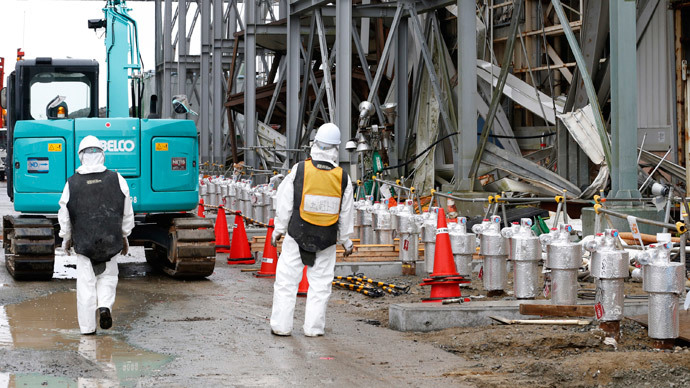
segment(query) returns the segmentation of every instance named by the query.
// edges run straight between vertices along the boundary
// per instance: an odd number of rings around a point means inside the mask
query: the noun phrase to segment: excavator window
[[[49,119],[71,119],[83,117],[88,117],[91,110],[91,87],[88,79],[83,73],[46,73],[37,74],[30,82],[30,113],[32,118],[36,120]]]

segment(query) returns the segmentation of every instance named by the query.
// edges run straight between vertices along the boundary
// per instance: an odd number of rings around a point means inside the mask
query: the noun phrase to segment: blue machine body
[[[77,67],[58,66],[71,60],[45,60],[27,61],[26,77],[21,70],[22,64],[17,64],[17,78],[25,77],[22,93],[32,94],[40,86],[59,80],[64,82],[78,79],[91,96],[84,109],[89,114],[68,112],[59,117],[53,117],[50,109],[74,103],[75,97],[67,94],[60,105],[54,104],[46,108],[47,119],[41,119],[42,111],[34,107],[18,107],[12,131],[11,160],[12,179],[10,193],[16,211],[24,213],[56,213],[59,208],[58,202],[66,181],[80,165],[77,150],[80,141],[89,134],[99,138],[105,151],[106,168],[119,172],[128,182],[135,212],[142,213],[188,211],[198,204],[198,139],[195,124],[192,120],[148,119],[135,117],[137,112],[130,113],[130,79],[140,79],[141,71],[136,22],[129,16],[124,0],[108,0],[104,9],[105,17],[98,26],[106,28],[107,97],[105,118],[97,118],[98,88],[93,76]],[[36,93],[27,99],[17,96],[18,105],[38,98]],[[37,70],[42,62],[47,63],[45,69]],[[63,89],[55,89],[62,95]]]
[[[16,123],[14,131],[13,174],[14,206],[16,211],[26,213],[56,213],[59,208],[58,202],[66,181],[80,164],[76,151],[80,141],[87,135],[95,135],[101,140],[105,150],[106,166],[110,169],[119,172],[128,182],[135,212],[142,213],[192,210],[198,202],[198,143],[195,124],[189,120],[176,120],[121,118],[82,118],[71,120],[43,120],[23,121]]]

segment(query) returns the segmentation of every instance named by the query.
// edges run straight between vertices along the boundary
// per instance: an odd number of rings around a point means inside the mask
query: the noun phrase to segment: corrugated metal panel
[[[639,129],[638,144],[641,143],[643,135],[647,132],[647,137],[644,148],[650,150],[666,150],[669,146],[674,144],[673,139],[674,135],[673,110],[674,104],[673,97],[674,79],[671,71],[674,59],[669,43],[673,41],[672,30],[672,11],[668,10],[666,6],[667,1],[661,0],[658,5],[641,40],[637,50],[638,111],[638,125]]]

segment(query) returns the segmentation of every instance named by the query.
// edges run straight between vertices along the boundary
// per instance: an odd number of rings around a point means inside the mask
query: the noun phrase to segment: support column
[[[610,42],[611,64],[611,121],[612,155],[611,177],[612,181],[612,196],[618,198],[637,198],[641,196],[637,186],[637,173],[636,152],[630,152],[637,148],[637,77],[636,36],[636,2],[626,0],[610,0]]]
[[[155,41],[154,39],[155,47],[155,68],[157,69],[159,64],[163,64],[163,46],[162,41],[163,37],[162,16],[162,5],[161,0],[156,0],[154,6],[155,22]],[[156,87],[155,94],[160,97],[162,96],[162,79],[158,79],[162,76],[162,72],[156,71]],[[159,99],[157,108],[157,112],[161,113],[161,102]]]
[[[299,120],[299,113],[300,49],[301,40],[300,37],[300,21],[298,15],[293,15],[290,9],[288,9],[287,24],[288,24],[287,45],[287,65],[286,108],[286,126],[287,148],[296,148],[299,146],[297,137],[299,132],[298,124]],[[299,155],[288,151],[289,167],[299,158]]]
[[[211,44],[210,29],[206,28],[201,28],[201,61],[200,66],[201,90],[199,98],[199,112],[198,129],[200,133],[200,145],[201,163],[211,162],[210,147],[210,135],[209,137],[210,126],[209,119],[210,115],[209,106],[209,80],[210,66]],[[202,1],[201,6],[201,20],[202,25],[209,25],[211,18],[211,6],[210,1]],[[164,106],[171,103],[169,101],[163,101]]]
[[[352,82],[351,78],[352,64],[352,40],[351,36],[352,20],[352,0],[336,0],[336,39],[335,43],[336,55],[336,83],[335,87],[336,91],[336,108],[335,121],[341,132],[340,158],[341,166],[344,162],[349,160],[349,155],[345,148],[346,142],[352,137],[351,130],[351,102]]]
[[[245,0],[245,32],[244,36],[245,44],[245,92],[244,96],[245,148],[251,148],[256,146],[256,56],[255,36],[256,16],[256,0]],[[245,164],[256,168],[256,154],[254,149],[245,149]]]
[[[172,78],[172,72],[170,67],[173,61],[172,44],[171,40],[172,30],[172,0],[165,0],[165,4],[163,24],[163,69],[163,76],[161,82],[165,85],[170,85]],[[161,106],[162,119],[172,117],[171,100],[172,102],[171,87],[162,87]]]
[[[177,37],[178,47],[178,60],[177,67],[178,71],[177,80],[177,94],[187,94],[186,87],[187,63],[188,48],[186,35],[187,31],[186,23],[187,7],[187,1],[178,2],[178,17],[177,21],[178,25]],[[188,96],[188,100],[191,101],[191,96]]]
[[[213,124],[210,132],[212,137],[212,149],[213,161],[217,164],[221,164],[225,165],[225,159],[223,153],[223,123],[222,116],[225,99],[224,99],[222,86],[224,82],[222,63],[223,22],[223,0],[214,0],[213,7],[213,50],[212,83],[215,87],[213,88],[212,105],[212,114]]]
[[[405,161],[406,157],[404,153],[405,143],[407,138],[409,109],[408,94],[408,18],[403,18],[398,26],[396,46],[396,71],[395,76],[397,100],[397,111],[395,131],[396,143],[396,159],[391,158],[391,164],[396,165]]]
[[[454,172],[456,180],[456,190],[471,191],[475,188],[475,182],[471,182],[468,177],[477,145],[477,108],[475,98],[477,90],[477,79],[476,62],[477,58],[475,0],[457,0],[458,11],[457,25],[458,37],[458,108],[459,154],[455,155]]]

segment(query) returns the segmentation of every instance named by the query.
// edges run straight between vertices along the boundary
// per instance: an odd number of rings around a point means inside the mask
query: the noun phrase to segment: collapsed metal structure
[[[660,164],[653,179],[673,186],[676,192],[685,192],[681,155],[683,132],[673,120],[680,108],[674,106],[673,64],[672,3],[656,0],[634,2],[578,0],[425,0],[382,1],[272,0],[155,0],[157,37],[156,74],[157,95],[165,102],[177,94],[186,94],[198,116],[192,116],[199,130],[202,162],[219,167],[239,160],[256,169],[285,169],[302,156],[315,128],[322,122],[335,122],[341,128],[343,145],[350,141],[351,150],[341,147],[341,164],[352,165],[351,175],[360,178],[377,173],[405,179],[425,194],[431,189],[504,191],[558,194],[565,189],[569,197],[589,198],[603,188],[622,198],[639,197],[638,173],[643,181],[656,164]],[[660,47],[656,72],[644,56],[650,47]],[[651,168],[638,172],[635,153],[628,152],[642,143],[641,163]],[[677,149],[664,159],[655,160],[653,151]],[[162,117],[181,117],[163,103]],[[200,54],[190,54],[195,35],[199,36]],[[651,95],[660,88],[668,93]],[[654,107],[642,106],[653,99]],[[666,77],[661,85],[655,77]]]

